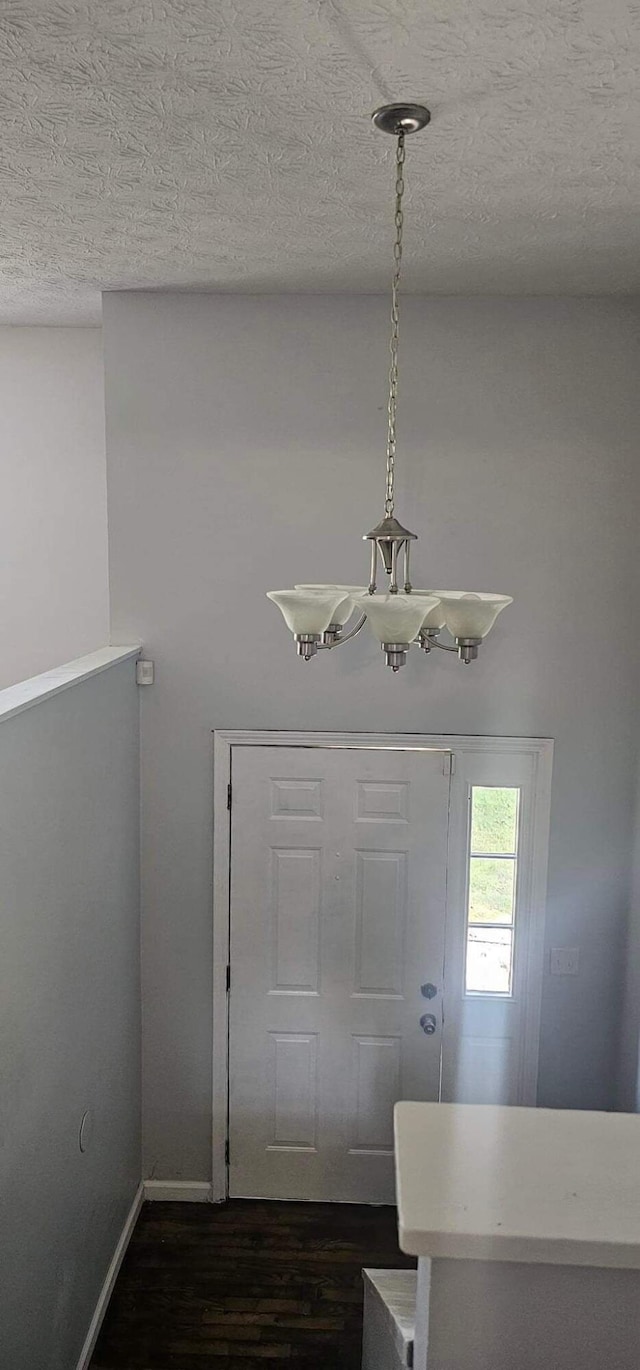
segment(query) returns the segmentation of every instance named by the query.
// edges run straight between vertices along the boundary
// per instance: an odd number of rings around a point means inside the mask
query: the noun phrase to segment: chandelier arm
[[[432,639],[430,645],[439,649],[444,651],[449,652],[457,653],[458,649],[456,646],[448,645],[444,644],[440,642],[436,639]]]
[[[318,651],[325,650],[332,650],[355,637],[360,632],[366,621],[367,616],[364,612],[353,628],[347,633],[339,637],[332,643],[322,643],[318,645]]]
[[[394,219],[396,232],[394,247],[394,269],[392,281],[391,332],[389,348],[390,353],[387,448],[386,471],[385,517],[391,517],[394,512],[394,494],[398,376],[399,322],[399,291],[401,272],[403,241],[403,205],[404,183],[403,171],[405,159],[405,133],[401,130],[398,135],[396,152],[395,213]]]

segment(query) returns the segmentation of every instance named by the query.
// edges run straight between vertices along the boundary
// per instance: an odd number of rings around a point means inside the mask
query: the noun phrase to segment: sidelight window
[[[470,791],[471,818],[469,829],[467,896],[467,929],[465,985],[466,993],[508,996],[512,993],[513,963],[518,856],[520,788],[472,785]]]

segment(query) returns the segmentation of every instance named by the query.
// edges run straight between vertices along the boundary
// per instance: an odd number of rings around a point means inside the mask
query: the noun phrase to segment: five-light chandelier
[[[417,646],[427,653],[434,647],[454,653],[467,665],[478,656],[478,649],[502,610],[513,601],[507,596],[483,592],[414,590],[410,577],[410,549],[417,536],[401,525],[394,515],[394,490],[398,378],[399,296],[403,243],[403,213],[405,136],[424,128],[430,121],[430,110],[419,104],[391,104],[378,109],[372,117],[377,128],[396,137],[394,265],[391,296],[391,325],[385,506],[383,520],[363,539],[371,542],[370,574],[368,587],[331,584],[299,585],[290,590],[268,592],[268,598],[278,605],[296,643],[298,655],[308,662],[318,651],[333,648],[354,638],[367,621],[385,653],[386,664],[396,672],[405,664],[410,647]],[[379,560],[388,578],[388,591],[378,594],[377,581]],[[444,627],[455,641],[450,645],[437,640]],[[344,631],[353,612],[359,615],[353,627]]]

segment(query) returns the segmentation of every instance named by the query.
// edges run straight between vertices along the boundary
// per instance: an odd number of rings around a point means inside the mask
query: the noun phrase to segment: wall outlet
[[[576,975],[579,973],[579,948],[573,947],[551,948],[550,959],[550,974],[559,976]]]

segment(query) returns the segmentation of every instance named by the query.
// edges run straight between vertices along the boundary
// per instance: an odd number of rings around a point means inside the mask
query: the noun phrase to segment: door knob
[[[420,1017],[420,1025],[423,1031],[427,1035],[432,1035],[436,1032],[437,1024],[435,1015],[431,1013],[426,1013]]]
[[[421,992],[422,996],[429,1000],[433,998],[437,995],[437,988],[434,984],[427,982],[421,986]]]

